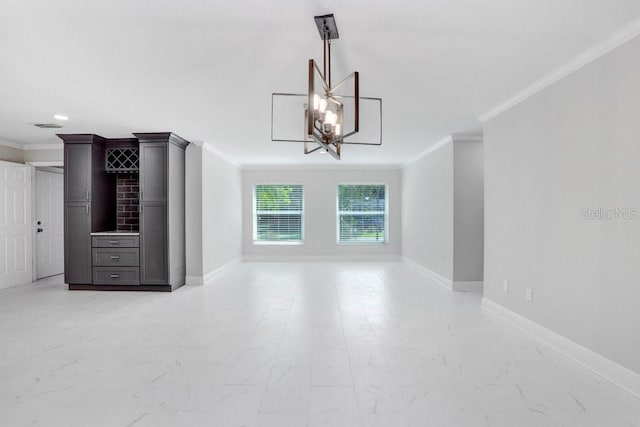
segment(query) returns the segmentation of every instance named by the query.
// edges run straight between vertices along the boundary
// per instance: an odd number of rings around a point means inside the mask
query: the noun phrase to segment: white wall
[[[203,144],[191,142],[187,147],[185,154],[185,243],[186,269],[186,284],[202,284],[204,276],[203,263],[202,201],[203,196],[202,187],[202,182]]]
[[[186,148],[186,244],[187,284],[202,284],[211,274],[228,263],[241,257],[242,251],[242,222],[241,173],[238,167],[228,162],[219,155],[206,143],[192,143]]]
[[[202,226],[203,250],[203,271],[205,277],[229,262],[239,258],[242,254],[242,199],[241,172],[239,168],[225,160],[205,144],[202,153]]]
[[[453,137],[454,200],[454,256],[453,278],[454,282],[479,282],[483,281],[484,243],[484,171],[483,146],[482,139],[468,139]]]
[[[491,120],[485,125],[485,297],[640,374],[640,219],[628,210],[629,218],[599,219],[583,219],[584,209],[625,209],[640,208],[640,77],[640,38],[637,37]],[[533,302],[526,302],[525,288],[533,288]],[[502,291],[502,280],[510,280],[509,294]]]
[[[333,257],[345,257],[345,259],[365,259],[369,257],[377,257],[400,256],[401,244],[401,169],[355,169],[336,166],[335,168],[303,169],[244,169],[242,176],[243,218],[243,253],[248,259],[279,256],[286,257],[314,256]],[[388,184],[388,244],[346,245],[336,243],[336,193],[338,184]],[[304,245],[257,245],[253,243],[253,186],[257,184],[270,184],[283,183],[302,184],[304,188]]]
[[[18,163],[24,163],[24,151],[13,147],[2,145],[2,141],[0,141],[0,161],[4,161]]]
[[[63,160],[63,146],[60,144],[51,149],[25,149],[13,147],[11,143],[7,143],[5,146],[0,139],[0,160],[8,161],[18,163],[44,162],[49,163],[57,163],[61,164]]]
[[[40,149],[36,150],[24,150],[24,162],[63,162],[63,149],[62,144],[58,149],[44,150]]]
[[[402,203],[403,207],[402,228],[402,256],[449,280],[453,280],[453,267],[454,241],[453,237],[454,217],[453,178],[453,144],[447,144],[412,163],[403,169],[402,182]]]

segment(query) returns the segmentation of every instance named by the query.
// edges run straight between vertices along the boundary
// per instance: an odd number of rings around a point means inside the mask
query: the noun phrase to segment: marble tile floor
[[[241,263],[227,269],[206,286],[186,286],[173,293],[155,293],[67,291],[60,276],[0,291],[0,426],[106,427],[181,426],[346,426],[608,426],[640,426],[640,400],[599,377],[480,308],[479,293],[450,293],[404,263]]]

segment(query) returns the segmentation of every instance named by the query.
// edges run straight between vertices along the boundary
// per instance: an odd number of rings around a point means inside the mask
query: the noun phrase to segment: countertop
[[[139,236],[139,232],[125,231],[116,230],[114,231],[93,232],[92,231],[91,236],[110,235],[132,236]]]

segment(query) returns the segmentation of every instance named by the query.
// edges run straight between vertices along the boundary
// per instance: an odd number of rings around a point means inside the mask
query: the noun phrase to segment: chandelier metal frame
[[[331,57],[331,41],[340,37],[333,13],[314,17],[317,28],[323,43],[323,57],[322,70],[313,58],[308,60],[308,94],[272,93],[271,132],[271,141],[279,141],[304,142],[304,153],[324,152],[329,154],[337,160],[341,159],[341,148],[342,144],[367,145],[382,145],[382,98],[360,97],[360,87],[359,71],[354,71],[334,86],[332,82]],[[305,99],[304,106],[304,140],[299,140],[289,137],[282,138],[274,136],[274,103],[276,98],[285,99],[290,97],[299,97]],[[375,107],[372,111],[379,111],[380,122],[379,131],[379,142],[358,142],[345,139],[356,134],[360,131],[361,100],[373,102]],[[348,125],[344,120],[349,120]]]

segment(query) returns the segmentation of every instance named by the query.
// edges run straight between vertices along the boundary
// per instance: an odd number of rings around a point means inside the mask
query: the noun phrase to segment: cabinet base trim
[[[67,289],[71,290],[108,291],[147,291],[166,292],[170,292],[173,290],[171,285],[101,285],[79,284],[69,284]]]

